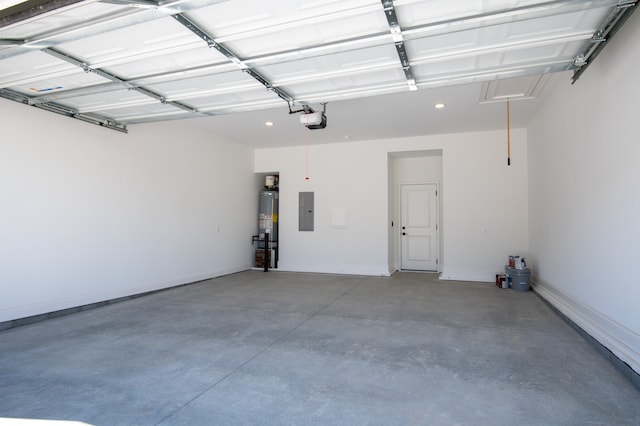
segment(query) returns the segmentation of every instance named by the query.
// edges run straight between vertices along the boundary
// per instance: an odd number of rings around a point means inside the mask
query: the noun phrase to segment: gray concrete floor
[[[604,424],[637,425],[640,419],[640,392],[533,293],[521,293],[498,289],[492,284],[438,281],[434,275],[402,273],[386,278],[248,271],[5,331],[0,333],[0,417],[74,420],[96,425],[330,424],[339,425],[567,425]]]

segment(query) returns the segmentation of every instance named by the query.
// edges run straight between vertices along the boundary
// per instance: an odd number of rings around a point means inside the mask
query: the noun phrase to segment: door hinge
[[[438,230],[438,226],[436,223],[435,228],[437,230]]]
[[[436,265],[439,264],[439,261],[436,257]]]
[[[438,196],[438,192],[436,189],[435,194],[437,196]]]

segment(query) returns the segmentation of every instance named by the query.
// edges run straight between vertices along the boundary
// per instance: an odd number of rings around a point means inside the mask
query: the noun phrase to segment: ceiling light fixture
[[[270,127],[274,126],[274,122],[270,121],[266,121],[264,124],[266,125],[264,126]]]
[[[443,103],[438,103],[434,105],[434,108],[439,109],[444,109],[446,105]]]

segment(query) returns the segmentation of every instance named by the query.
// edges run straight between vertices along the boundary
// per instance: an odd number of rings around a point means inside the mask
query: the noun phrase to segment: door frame
[[[392,151],[387,153],[387,168],[388,220],[387,224],[388,268],[390,275],[401,270],[400,243],[400,228],[399,224],[400,206],[400,184],[436,184],[438,191],[438,224],[439,228],[438,237],[438,265],[437,273],[441,273],[445,269],[446,257],[443,249],[446,242],[444,224],[445,199],[443,166],[444,154],[442,149],[427,149],[412,151]]]
[[[397,264],[397,270],[407,272],[426,272],[424,273],[434,272],[439,273],[442,264],[441,260],[440,239],[441,228],[440,219],[440,202],[441,198],[440,185],[438,181],[419,181],[417,182],[406,182],[398,183],[396,188],[397,198],[398,225],[396,235],[398,251],[396,260]],[[402,247],[401,225],[402,219],[402,205],[403,201],[402,196],[402,186],[411,186],[412,185],[434,185],[436,190],[435,220],[437,228],[435,234],[436,270],[427,270],[405,269],[402,268],[402,258],[403,254]]]

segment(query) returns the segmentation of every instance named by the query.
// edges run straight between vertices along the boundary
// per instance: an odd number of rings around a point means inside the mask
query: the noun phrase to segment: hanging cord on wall
[[[511,151],[510,130],[510,103],[508,97],[506,102],[507,110],[507,146],[508,150],[507,165],[510,166],[511,155]]]
[[[309,175],[309,141],[310,135],[308,131],[305,131],[305,135],[306,155],[306,171],[305,180],[308,181],[310,180]],[[305,126],[308,125],[308,116],[307,118],[307,123],[305,123]]]
[[[309,181],[309,146],[307,142],[306,147],[306,173],[305,180]]]

